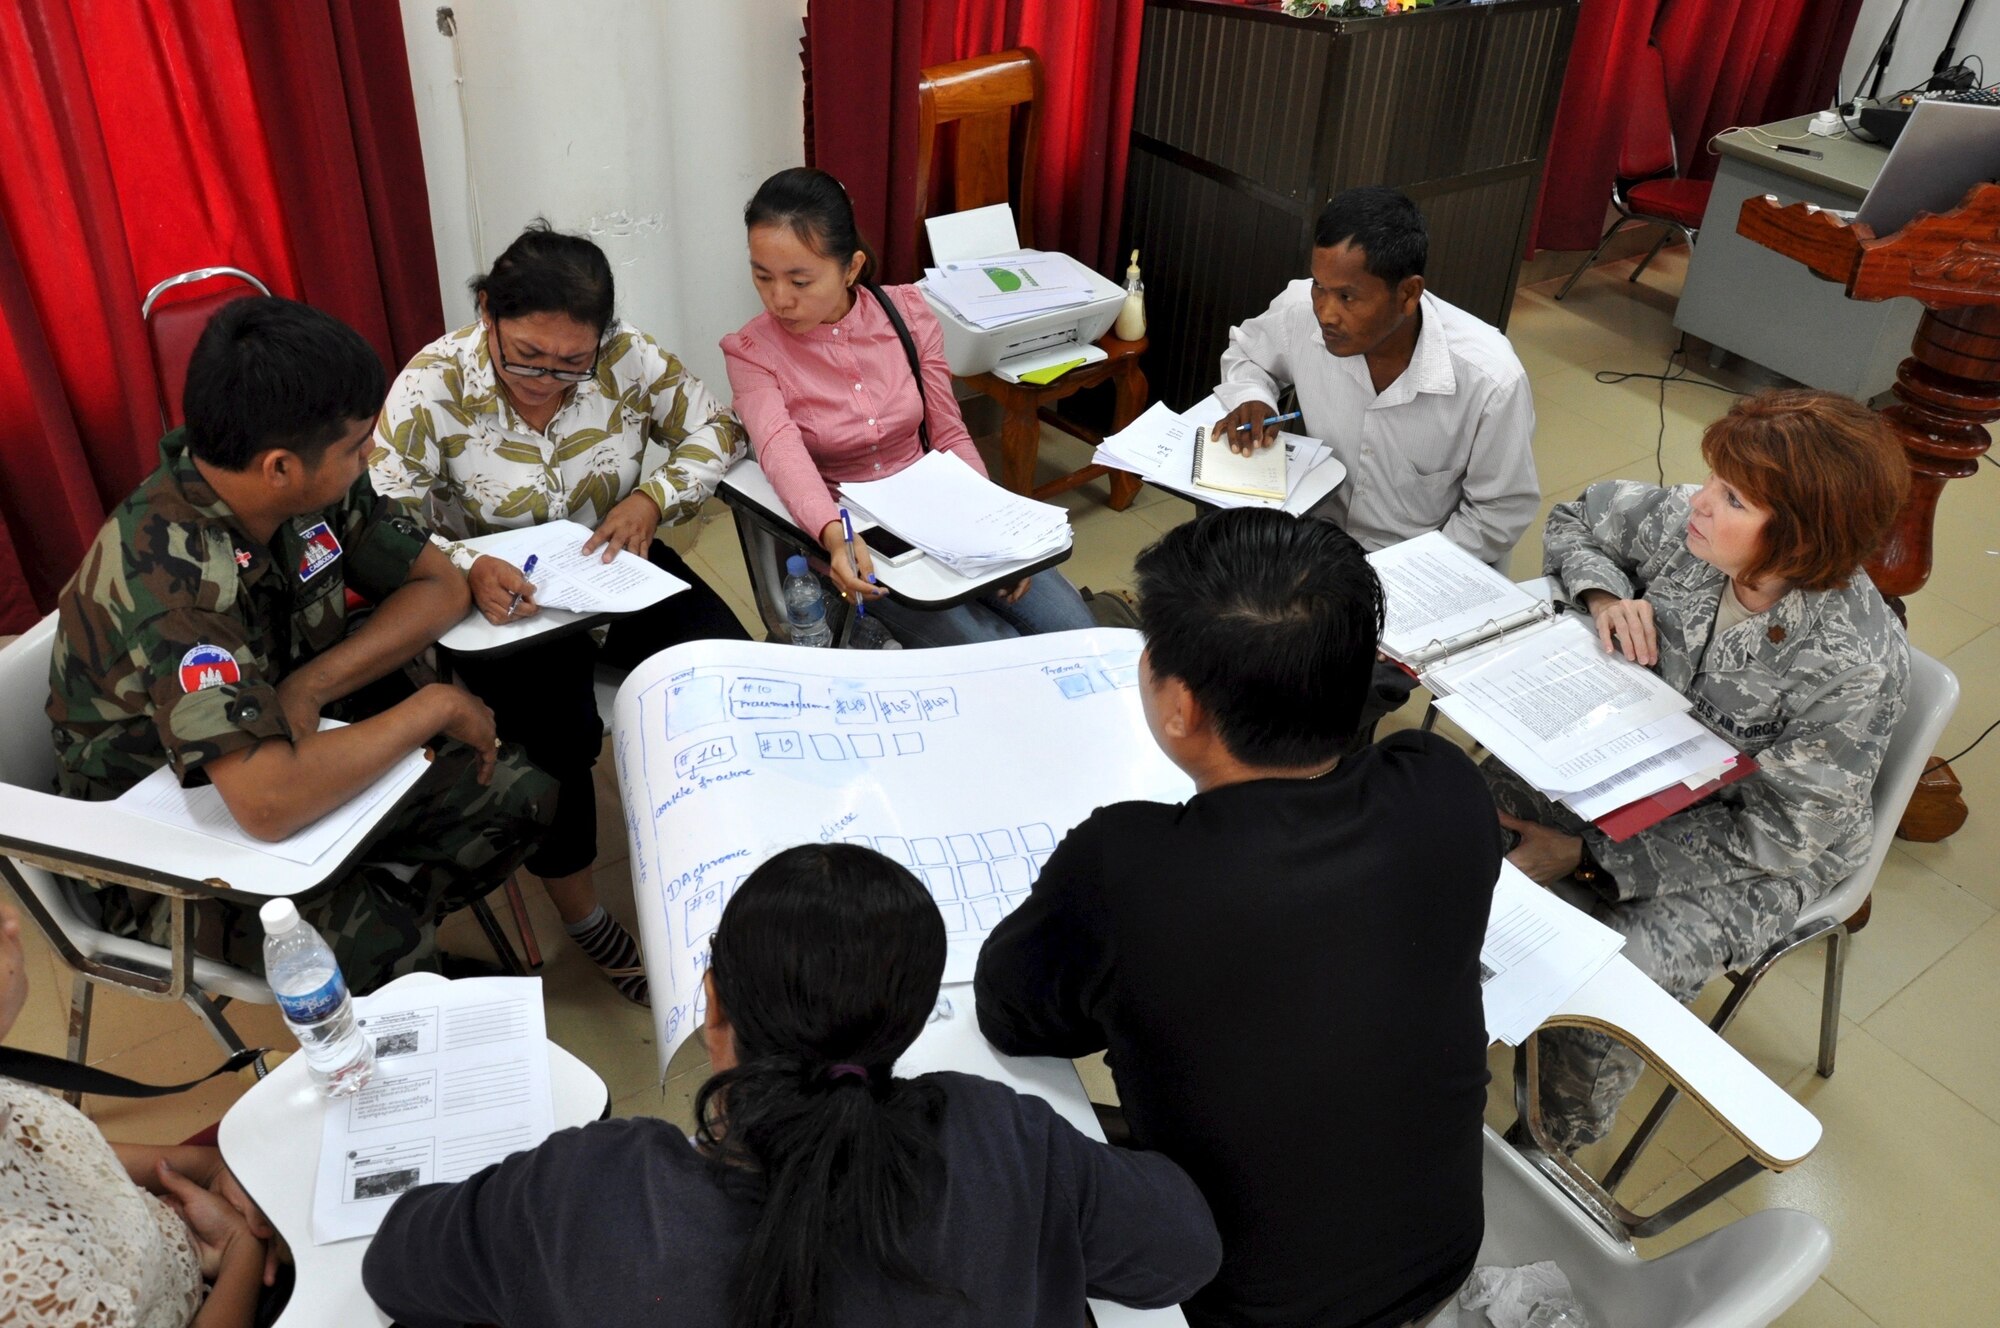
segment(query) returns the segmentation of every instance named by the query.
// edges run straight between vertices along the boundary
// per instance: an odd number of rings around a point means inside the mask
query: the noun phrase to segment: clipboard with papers
[[[1538,790],[1621,841],[1754,771],[1756,763],[1691,716],[1691,702],[1649,670],[1604,650],[1587,622],[1514,584],[1436,531],[1368,555],[1382,581],[1387,609],[1381,649],[1431,690],[1436,707]]]

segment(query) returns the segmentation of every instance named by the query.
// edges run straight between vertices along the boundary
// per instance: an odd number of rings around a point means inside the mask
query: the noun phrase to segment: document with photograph
[[[374,1234],[396,1197],[419,1185],[462,1180],[491,1164],[541,1143],[555,1129],[540,978],[479,978],[426,984],[355,1000],[357,1022],[376,1048],[377,1066],[368,1086],[350,1097],[326,1102],[313,1211],[313,1243],[326,1244]]]

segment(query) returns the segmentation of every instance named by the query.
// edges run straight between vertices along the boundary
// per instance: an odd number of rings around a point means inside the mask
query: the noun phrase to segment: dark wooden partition
[[[1575,25],[1578,0],[1504,0],[1377,19],[1297,19],[1277,11],[1196,0],[1151,0],[1144,14],[1125,219],[1126,246],[1144,250],[1151,349],[1145,366],[1157,397],[1184,409],[1213,387],[1229,326],[1262,310],[1285,282],[1307,274],[1313,220],[1329,194],[1357,184],[1386,183],[1402,189],[1423,207],[1431,236],[1428,283],[1439,295],[1504,329]]]

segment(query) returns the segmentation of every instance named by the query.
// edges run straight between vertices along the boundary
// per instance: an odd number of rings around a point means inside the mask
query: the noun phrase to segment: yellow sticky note
[[[1080,357],[1060,363],[1019,374],[1021,381],[1041,385],[1045,385],[1086,362],[1085,358]]]

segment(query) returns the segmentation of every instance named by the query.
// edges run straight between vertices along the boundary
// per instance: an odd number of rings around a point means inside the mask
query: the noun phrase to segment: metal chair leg
[[[483,898],[472,902],[470,909],[502,967],[514,976],[526,976],[528,970],[501,926],[487,901]]]
[[[219,1002],[205,993],[191,988],[183,994],[183,1002],[191,1009],[213,1038],[230,1054],[246,1049],[246,1045],[222,1013]],[[256,1076],[260,1080],[269,1073],[263,1059],[260,1057],[251,1064]]]
[[[1842,926],[1829,931],[1822,1005],[1822,1017],[1817,1074],[1823,1078],[1830,1078],[1835,1068],[1845,964],[1850,935],[1846,927]]]
[[[1673,234],[1672,228],[1663,227],[1660,235],[1645,256],[1628,277],[1628,282],[1635,282]]]
[[[75,1064],[82,1065],[87,1064],[90,1022],[94,997],[94,984],[80,974],[73,976],[67,1048],[68,1059]],[[64,1098],[72,1107],[80,1107],[82,1093],[73,1090],[64,1093]]]
[[[544,967],[544,961],[519,883],[517,873],[509,876],[504,888],[510,905],[526,964],[530,971],[538,972]]]
[[[1579,267],[1575,270],[1555,297],[1558,302],[1562,301],[1580,278],[1597,260],[1611,239],[1631,218],[1621,217],[1606,230],[1595,248]]]

